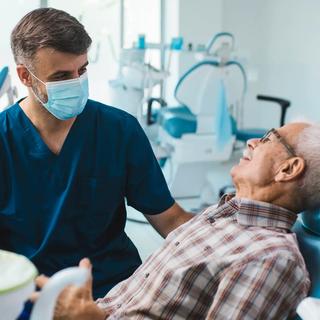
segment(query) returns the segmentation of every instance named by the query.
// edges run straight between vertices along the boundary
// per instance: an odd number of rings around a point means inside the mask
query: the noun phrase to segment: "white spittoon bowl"
[[[30,260],[21,255],[6,251],[0,249],[0,318],[3,320],[14,320],[19,316],[23,309],[25,301],[27,301],[30,296],[35,289],[34,280],[38,273],[37,269]]]

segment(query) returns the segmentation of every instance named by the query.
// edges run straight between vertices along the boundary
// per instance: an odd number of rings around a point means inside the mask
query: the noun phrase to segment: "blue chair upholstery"
[[[165,108],[159,110],[157,117],[157,122],[162,125],[165,121],[167,119],[172,117],[173,116],[180,116],[180,115],[184,116],[193,115],[189,108],[187,106],[181,105],[180,106]]]
[[[172,137],[177,138],[181,138],[182,135],[188,133],[195,133],[197,128],[197,121],[196,116],[192,113],[188,107],[184,106],[179,106],[177,107],[172,107],[160,110],[158,116],[158,123],[163,126],[163,127]]]
[[[309,295],[313,297],[320,298],[320,210],[316,210],[312,211],[309,211],[302,213],[301,219],[296,222],[292,230],[296,233],[300,249],[306,263],[307,269],[309,273],[311,281],[311,290]]]
[[[304,227],[313,233],[319,236],[320,238],[320,209],[316,210],[303,212],[301,216]]]

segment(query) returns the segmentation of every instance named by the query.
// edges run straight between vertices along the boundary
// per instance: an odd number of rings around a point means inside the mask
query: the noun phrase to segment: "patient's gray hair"
[[[300,132],[297,139],[295,148],[297,154],[302,156],[306,163],[306,171],[303,177],[304,181],[302,189],[304,197],[304,205],[306,209],[320,208],[320,124],[309,123],[311,124]]]

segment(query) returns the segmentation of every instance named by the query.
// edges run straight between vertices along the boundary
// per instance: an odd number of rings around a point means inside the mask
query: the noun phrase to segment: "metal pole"
[[[165,71],[165,34],[166,30],[165,25],[165,13],[166,5],[165,0],[160,0],[160,52],[161,66],[161,70],[164,71]],[[160,84],[160,97],[163,98],[165,93],[164,83],[163,79]]]
[[[120,48],[122,49],[124,46],[124,34],[125,30],[124,25],[124,0],[120,0]]]
[[[40,8],[44,8],[48,7],[48,0],[40,0]]]

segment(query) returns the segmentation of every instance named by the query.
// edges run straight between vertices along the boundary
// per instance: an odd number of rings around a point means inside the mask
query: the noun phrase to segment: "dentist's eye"
[[[84,68],[80,70],[79,73],[80,75],[84,74],[87,70],[87,68]]]
[[[60,73],[55,75],[54,75],[48,80],[51,81],[59,81],[66,80],[70,79],[70,75],[65,73]]]
[[[67,80],[70,78],[63,76],[58,76],[60,77],[56,77],[52,80],[54,81],[58,81]]]

